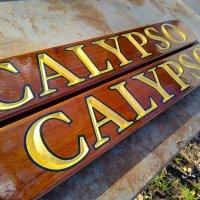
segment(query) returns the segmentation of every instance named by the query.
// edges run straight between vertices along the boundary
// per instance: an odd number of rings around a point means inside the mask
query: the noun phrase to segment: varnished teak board
[[[9,183],[13,182],[16,187],[15,191],[10,193],[10,199],[30,199],[39,196],[76,172],[107,150],[173,104],[200,84],[200,45],[197,45],[137,70],[82,94],[16,122],[1,128],[0,147],[0,166],[1,178],[5,178]]]
[[[4,59],[0,61],[0,115],[0,126],[2,126],[23,117],[23,114],[28,114],[39,109],[43,109],[47,106],[51,105],[59,100],[61,101],[94,86],[121,74],[129,70],[132,70],[141,65],[181,48],[193,43],[197,40],[193,31],[186,25],[179,21],[168,21],[165,22],[131,30],[81,42],[26,54]]]

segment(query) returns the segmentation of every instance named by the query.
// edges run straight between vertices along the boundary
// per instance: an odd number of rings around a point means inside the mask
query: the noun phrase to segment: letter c
[[[28,154],[33,161],[43,168],[48,169],[46,170],[58,171],[67,169],[79,163],[89,152],[89,147],[86,141],[84,136],[79,136],[79,142],[78,146],[79,146],[79,153],[71,158],[62,158],[58,157],[49,150],[44,143],[43,139],[42,138],[42,133],[41,128],[44,123],[48,120],[56,119],[60,120],[69,124],[71,121],[64,113],[59,111],[60,112],[55,112],[44,116],[33,123],[30,128],[29,128],[25,137],[25,147],[27,151]]]
[[[14,109],[19,107],[27,103],[33,99],[34,97],[32,92],[29,86],[25,86],[24,89],[24,93],[23,97],[19,100],[15,102],[9,103],[4,102],[0,100],[0,111],[2,111]],[[16,74],[17,73],[18,73],[17,69],[12,65],[9,63],[0,63],[0,69],[4,69],[5,70]]]

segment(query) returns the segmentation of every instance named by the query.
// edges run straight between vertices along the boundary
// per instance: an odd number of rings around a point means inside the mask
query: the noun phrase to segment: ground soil
[[[171,200],[200,200],[200,133],[173,159],[174,160],[164,169],[163,169],[161,173],[153,179],[151,183],[146,187],[136,199],[137,200],[158,200],[162,199]]]

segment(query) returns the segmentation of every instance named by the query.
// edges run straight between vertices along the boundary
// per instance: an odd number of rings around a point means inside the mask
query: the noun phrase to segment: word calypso
[[[65,170],[75,166],[82,162],[86,163],[126,136],[130,134],[136,129],[151,119],[170,105],[192,90],[200,84],[200,45],[181,52],[131,73],[66,101],[48,109],[34,116],[28,118],[19,125],[26,129],[25,146],[27,153],[32,161],[43,168],[54,171]],[[68,140],[68,147],[66,147],[70,153],[65,156],[61,157],[55,154],[61,152],[61,147],[57,143],[63,140]],[[30,126],[30,119],[34,122]]]
[[[192,43],[196,40],[193,32],[187,26],[180,22],[176,21],[172,21],[141,28],[102,38],[95,40],[89,40],[85,42],[68,46],[63,46],[46,50],[45,51],[22,55],[17,57],[7,59],[0,62],[1,83],[0,100],[0,116],[1,120],[17,115],[18,111],[23,112],[30,109],[35,108],[43,103],[48,103],[65,96],[70,95],[77,91],[107,79],[122,72],[154,59],[162,55]]]

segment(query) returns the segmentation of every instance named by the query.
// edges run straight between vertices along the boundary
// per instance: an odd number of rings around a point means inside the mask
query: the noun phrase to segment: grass
[[[194,189],[192,190],[187,189],[189,188],[183,187],[181,191],[181,198],[187,200],[198,200],[198,197],[195,197],[196,191]]]
[[[160,174],[153,179],[152,181],[142,192],[136,199],[145,200],[158,200],[162,199],[171,200],[200,200],[200,171],[199,167],[200,159],[200,155],[197,153],[200,152],[200,134],[197,140],[193,140],[180,154],[176,156],[173,160],[166,168],[162,170]]]
[[[171,186],[170,182],[172,182],[164,175],[166,175],[166,171],[163,171],[160,173],[161,174],[154,178],[156,179],[153,180],[153,184],[157,186],[155,187],[158,187],[161,193],[164,194],[170,190]]]

